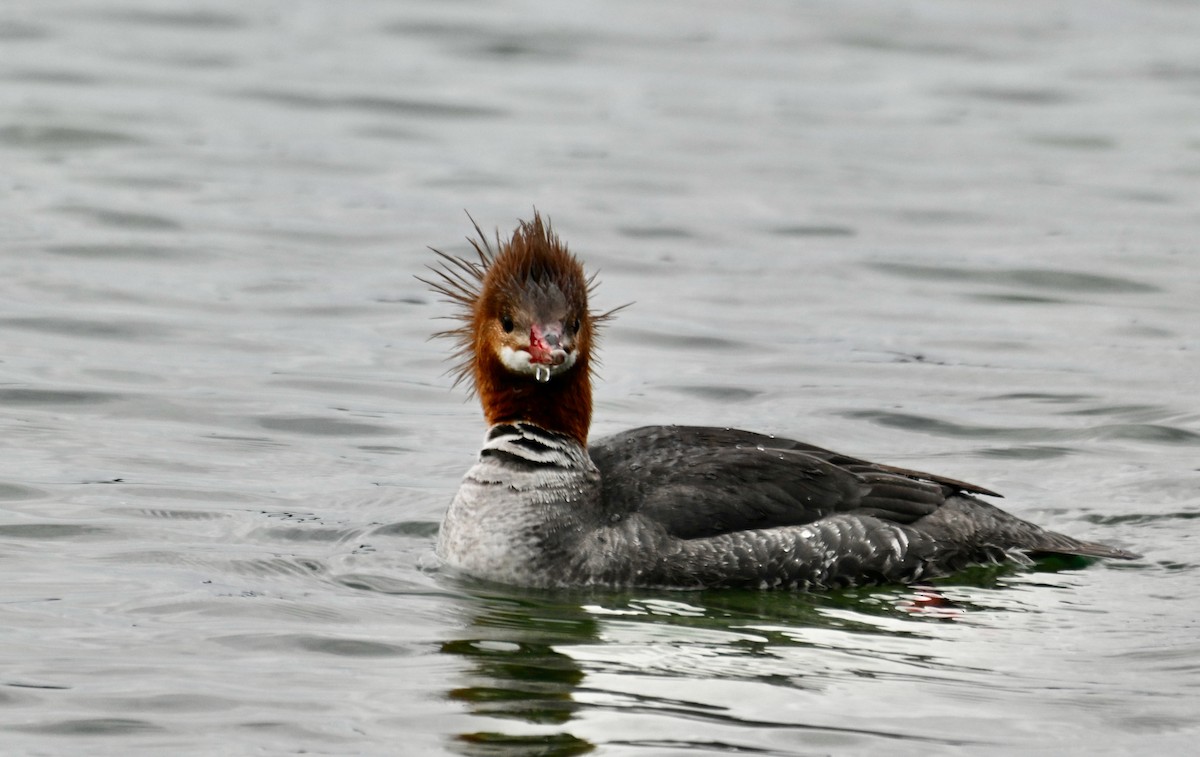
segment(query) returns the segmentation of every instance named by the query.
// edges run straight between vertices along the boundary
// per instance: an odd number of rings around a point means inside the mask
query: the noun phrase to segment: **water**
[[[404,3],[76,1],[9,3],[0,11],[0,98],[3,462],[0,466],[0,727],[5,754],[722,754],[1186,753],[1200,736],[1195,523],[1200,514],[1197,393],[1200,208],[1200,11],[1191,3],[1120,0],[970,6],[927,0],[899,3]],[[469,210],[485,229],[508,231],[536,205],[602,279],[597,307],[636,302],[606,329],[594,434],[651,422],[710,423],[796,436],[846,452],[971,480],[1006,493],[1007,508],[1061,531],[1145,552],[1144,561],[969,572],[926,590],[890,587],[815,597],[732,592],[535,593],[460,583],[438,574],[430,558],[437,521],[483,436],[478,409],[442,375],[449,344],[426,339],[449,311],[414,280],[436,248],[465,253]]]

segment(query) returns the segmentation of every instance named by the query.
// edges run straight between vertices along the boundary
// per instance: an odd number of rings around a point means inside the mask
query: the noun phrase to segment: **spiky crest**
[[[467,237],[478,259],[467,259],[429,247],[440,259],[440,264],[426,266],[437,278],[415,277],[458,309],[453,315],[442,317],[457,321],[459,326],[434,332],[433,338],[450,338],[457,347],[449,359],[456,361],[447,372],[454,377],[454,386],[469,380],[471,393],[478,393],[476,370],[477,346],[476,338],[489,274],[499,273],[490,284],[492,288],[519,293],[533,282],[545,287],[552,282],[570,297],[575,278],[561,275],[562,267],[570,267],[582,272],[582,266],[555,234],[549,221],[544,222],[535,207],[532,221],[520,221],[509,241],[502,241],[497,228],[494,248],[474,218],[467,212],[478,238]],[[593,340],[597,328],[627,306],[622,305],[604,312],[586,311],[585,316],[592,326]],[[590,299],[598,286],[597,273],[593,273],[583,280],[583,298]]]

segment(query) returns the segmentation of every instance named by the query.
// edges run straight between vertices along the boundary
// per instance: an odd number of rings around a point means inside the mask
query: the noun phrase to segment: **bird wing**
[[[636,513],[663,526],[672,536],[685,539],[702,538],[744,530],[803,525],[835,513],[858,513],[898,523],[911,523],[939,509],[949,495],[962,491],[991,494],[981,487],[905,469],[873,464],[800,442],[733,429],[680,426],[657,426],[630,430],[593,444],[588,451],[601,473],[603,505],[610,518],[621,518]]]

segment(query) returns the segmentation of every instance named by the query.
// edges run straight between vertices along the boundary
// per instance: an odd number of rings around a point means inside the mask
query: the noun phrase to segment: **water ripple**
[[[1090,273],[1061,270],[1026,268],[1004,269],[976,269],[947,266],[933,266],[902,263],[881,262],[868,264],[873,269],[905,278],[920,280],[965,281],[984,284],[1000,285],[1026,288],[1049,289],[1068,292],[1105,293],[1144,293],[1161,291],[1160,287],[1131,279]]]
[[[0,403],[12,406],[52,406],[59,407],[77,405],[97,405],[122,399],[122,395],[108,392],[77,390],[61,390],[22,388],[2,388],[0,392]]]
[[[174,231],[182,229],[182,224],[175,220],[161,215],[141,212],[118,211],[109,209],[78,205],[64,205],[52,209],[61,213],[86,216],[96,222],[98,225],[128,230],[149,231]]]
[[[37,40],[51,36],[52,32],[47,26],[15,21],[10,19],[2,19],[0,23],[0,39],[15,42]]]
[[[52,523],[0,524],[0,537],[37,540],[51,540],[84,538],[110,534],[112,529],[91,525]]]
[[[915,414],[868,410],[852,410],[839,413],[843,417],[866,420],[881,426],[949,438],[1008,439],[1016,441],[1036,439],[1060,441],[1078,439],[1111,439],[1175,445],[1192,445],[1200,443],[1200,433],[1170,425],[1150,423],[1104,424],[1082,429],[1062,428],[1045,426],[1001,427],[963,424]]]
[[[380,114],[401,115],[410,117],[455,120],[464,119],[491,119],[508,115],[504,109],[474,104],[377,96],[329,95],[278,90],[252,89],[235,93],[238,97],[309,110],[354,110]]]
[[[136,243],[113,244],[109,243],[84,243],[80,244],[61,244],[49,245],[43,248],[47,252],[52,254],[84,259],[153,261],[170,262],[194,261],[204,257],[202,252],[186,248]]]
[[[162,731],[163,727],[145,719],[119,718],[85,718],[81,719],[66,719],[54,721],[44,721],[39,723],[7,726],[16,731],[64,736],[107,737],[119,735],[135,735],[158,731]]]
[[[403,645],[370,640],[336,636],[304,634],[262,633],[254,634],[228,635],[211,639],[216,643],[235,649],[246,651],[272,651],[292,650],[298,652],[310,652],[345,657],[388,657],[407,656],[414,653],[411,649]]]
[[[194,10],[176,11],[170,10],[122,9],[120,10],[108,10],[95,14],[96,19],[108,19],[122,23],[178,28],[178,29],[223,32],[243,27],[247,24],[244,19],[234,14],[207,10]]]
[[[812,225],[798,225],[780,226],[772,228],[770,232],[775,235],[787,237],[850,237],[855,236],[857,232],[853,227],[830,224],[826,225],[814,224]]]
[[[124,340],[159,339],[171,333],[169,329],[161,324],[144,321],[86,319],[64,316],[46,316],[42,317],[21,317],[0,319],[0,326],[36,332],[75,337]]]
[[[48,492],[44,490],[21,484],[17,484],[0,482],[0,501],[15,501],[31,499],[39,499],[48,496]],[[0,390],[0,403],[5,403],[3,390]]]
[[[256,419],[257,424],[269,430],[312,436],[366,436],[389,435],[396,433],[394,429],[381,425],[333,418],[284,416],[267,416]]]
[[[0,145],[29,149],[45,150],[50,149],[84,149],[144,144],[144,140],[124,132],[71,126],[37,125],[21,124],[0,127]]]

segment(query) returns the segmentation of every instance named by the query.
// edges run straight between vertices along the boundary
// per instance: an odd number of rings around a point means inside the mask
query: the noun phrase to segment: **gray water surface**
[[[851,755],[1188,753],[1200,736],[1200,585],[1195,536],[1200,510],[1200,46],[1200,6],[1164,0],[1021,2],[416,2],[49,0],[0,8],[0,423],[0,743],[5,754]],[[601,279],[597,307],[633,302],[605,333],[593,435],[659,422],[729,425],[796,437],[856,455],[974,481],[1005,493],[1007,509],[1055,529],[1145,553],[1143,561],[971,571],[928,587],[886,587],[815,596],[745,592],[536,593],[471,584],[440,574],[431,553],[439,518],[484,434],[478,407],[443,374],[450,345],[426,339],[450,311],[416,281],[435,248],[465,253],[469,219],[505,234],[536,206]]]

